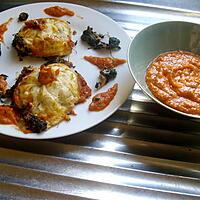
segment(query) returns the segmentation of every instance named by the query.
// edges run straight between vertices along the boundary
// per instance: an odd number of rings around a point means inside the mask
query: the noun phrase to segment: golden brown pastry
[[[72,35],[72,31],[70,27],[68,22],[66,21],[54,18],[39,18],[41,19],[37,19],[26,21],[25,24],[15,36],[12,44],[15,49],[17,50],[18,54],[20,57],[27,56],[43,57],[62,56],[69,55],[71,52],[74,45],[74,44],[71,39]]]

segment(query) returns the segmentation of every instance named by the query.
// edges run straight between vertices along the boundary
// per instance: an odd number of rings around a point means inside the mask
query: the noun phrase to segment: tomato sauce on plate
[[[118,88],[118,84],[117,83],[112,86],[112,87],[108,89],[108,91],[97,94],[92,98],[92,102],[89,106],[89,111],[100,111],[104,109],[108,106],[115,96],[117,92]]]
[[[0,42],[3,42],[3,36],[5,32],[6,32],[8,28],[7,29],[8,24],[12,21],[12,18],[11,18],[4,23],[0,25]]]
[[[45,13],[51,16],[56,17],[61,17],[66,15],[69,16],[73,16],[75,15],[74,11],[71,10],[67,8],[65,8],[58,6],[52,6],[54,7],[45,8],[44,11]]]
[[[17,125],[17,118],[16,114],[14,110],[11,106],[2,106],[1,104],[0,109],[0,124],[4,124],[11,125],[11,124],[13,125]]]
[[[166,53],[160,55],[155,59],[153,61],[149,66],[146,72],[146,82],[150,90],[155,97],[165,104],[175,109],[186,113],[193,114],[200,114],[200,56],[189,52],[183,51],[174,51]]]
[[[91,63],[95,65],[100,69],[110,69],[118,66],[119,65],[126,63],[126,61],[127,60],[118,58],[106,57],[102,57],[88,56],[84,56],[84,59]]]

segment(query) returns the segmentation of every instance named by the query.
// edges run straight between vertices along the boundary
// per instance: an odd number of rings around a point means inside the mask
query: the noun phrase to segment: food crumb
[[[75,35],[78,33],[74,30],[72,34]]]
[[[81,19],[84,19],[84,17],[77,15],[75,16]]]
[[[28,13],[23,12],[19,14],[18,21],[21,22],[26,21],[27,20],[29,16]]]

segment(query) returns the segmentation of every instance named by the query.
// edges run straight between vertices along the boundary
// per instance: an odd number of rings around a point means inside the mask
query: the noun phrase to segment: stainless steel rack
[[[82,199],[122,200],[151,199],[186,199],[191,200],[196,199],[200,199],[200,120],[197,120],[180,116],[161,107],[144,95],[136,84],[132,93],[127,101],[108,119],[95,127],[80,133],[59,139],[39,141],[23,140],[0,135],[0,199],[14,199],[12,200],[37,199],[60,200],[65,199],[69,200]],[[152,23],[169,20],[183,20],[195,22],[199,22],[200,13],[193,11],[139,3],[134,3],[129,1],[95,0],[81,1],[66,1],[87,6],[97,10],[109,16],[119,23],[127,32],[133,38],[138,31]],[[1,10],[25,3],[38,1],[1,1],[0,6]]]

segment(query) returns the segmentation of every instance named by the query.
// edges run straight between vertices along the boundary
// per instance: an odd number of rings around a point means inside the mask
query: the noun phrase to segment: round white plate
[[[113,51],[112,55],[115,57],[127,59],[127,53],[130,40],[129,36],[125,32],[118,24],[108,17],[92,9],[78,5],[63,3],[43,3],[29,4],[7,10],[0,13],[0,25],[6,21],[11,17],[14,19],[8,27],[8,31],[4,35],[4,44],[2,44],[2,54],[0,58],[0,74],[4,74],[8,75],[8,80],[9,86],[13,85],[17,76],[21,71],[24,66],[39,66],[45,62],[43,59],[37,58],[26,57],[20,62],[15,49],[11,46],[13,38],[13,34],[19,31],[23,23],[17,21],[18,17],[21,12],[27,12],[29,15],[29,19],[50,17],[43,12],[44,8],[57,5],[59,6],[68,8],[74,11],[76,15],[72,17],[64,16],[60,18],[69,21],[72,28],[78,33],[73,37],[73,41],[78,40],[78,44],[70,57],[70,59],[76,67],[75,69],[84,77],[88,84],[92,89],[92,96],[94,96],[97,92],[94,87],[98,77],[99,71],[97,67],[89,63],[82,58],[86,55],[101,56],[110,56],[109,51],[99,51],[89,50],[87,45],[80,40],[81,33],[89,26],[93,27],[94,31],[104,34],[108,33],[111,36],[119,38],[121,42],[120,44],[121,50],[117,51]],[[0,133],[11,136],[30,139],[46,139],[62,137],[76,133],[87,129],[101,122],[107,118],[119,108],[125,101],[128,97],[134,85],[134,81],[129,71],[128,65],[127,63],[117,67],[117,75],[116,79],[110,82],[97,93],[103,92],[114,85],[114,83],[118,83],[118,91],[115,97],[108,107],[99,112],[89,112],[88,107],[92,97],[82,104],[77,105],[74,110],[77,114],[76,116],[72,116],[69,122],[64,121],[46,131],[39,134],[25,134],[19,131],[15,126],[7,125],[0,125]]]

